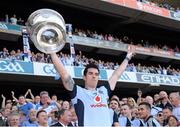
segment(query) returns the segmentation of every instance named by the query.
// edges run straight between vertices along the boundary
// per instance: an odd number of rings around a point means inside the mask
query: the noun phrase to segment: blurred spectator
[[[65,127],[72,126],[71,122],[72,118],[72,114],[69,110],[65,109],[63,109],[57,112],[59,113],[57,113],[58,115],[57,114],[58,121],[59,122],[53,125],[52,126],[52,127],[55,126],[61,126]]]
[[[22,125],[23,127],[36,126],[37,127],[38,125],[37,121],[36,120],[36,110],[34,109],[30,109],[29,112],[28,119],[24,121],[23,121]]]
[[[66,110],[70,109],[70,103],[67,101],[63,101],[62,105],[62,109],[68,109]]]
[[[150,96],[146,96],[145,101],[146,102],[150,104],[151,106],[151,115],[156,116],[158,112],[162,111],[162,108],[157,107],[153,105],[154,101],[153,103],[153,98]]]
[[[11,112],[13,113],[9,114],[8,119],[8,126],[11,127],[19,127],[19,121],[20,117],[18,113],[16,112]]]
[[[17,21],[17,24],[20,25],[25,25],[24,20],[23,21],[20,17]]]
[[[160,98],[159,94],[154,94],[154,99],[153,97],[154,101],[154,105],[156,106],[160,105]]]
[[[11,109],[5,108],[2,109],[3,118],[6,123],[7,126],[8,123],[8,117],[9,117],[11,113]]]
[[[174,47],[174,52],[180,52],[180,50],[178,46],[176,45],[175,49]]]
[[[172,107],[172,106],[168,98],[167,92],[163,91],[161,91],[160,90],[159,95],[160,104],[158,105],[157,106],[163,109],[163,108],[168,107]]]
[[[137,99],[137,105],[142,102],[142,90],[140,89],[138,89],[137,94],[138,98]]]
[[[110,100],[109,104],[109,108],[110,108],[114,111],[115,111],[118,116],[120,115],[120,105],[118,100],[114,98]]]
[[[169,116],[167,119],[168,123],[168,127],[177,127],[178,125],[178,119],[173,115]]]
[[[125,96],[123,99],[122,97],[122,102],[124,102],[124,104],[127,104],[127,100],[128,100]]]
[[[128,97],[127,99],[127,103],[131,109],[137,106],[137,104],[133,97]]]
[[[41,92],[40,93],[40,103],[36,105],[35,109],[38,111],[43,109],[47,114],[51,112],[53,109],[57,109],[56,103],[52,101],[51,100],[49,96],[49,93],[47,91],[43,91]]]
[[[162,127],[164,122],[164,117],[162,111],[160,111],[156,114],[156,118],[158,122],[159,122]]]
[[[168,122],[168,117],[172,115],[172,108],[170,107],[165,107],[162,112],[163,112],[164,120],[163,126],[167,126]]]
[[[0,112],[0,126],[6,126],[6,122],[4,117],[2,113],[2,109]]]
[[[51,120],[48,122],[48,126],[49,124],[50,126],[57,123],[58,121],[58,117],[57,119],[58,115],[58,109],[55,109],[51,110],[51,111],[48,115],[49,118],[47,118]]]
[[[40,104],[40,96],[38,94],[36,97],[35,95],[34,102],[35,105]]]
[[[73,106],[71,106],[70,111],[72,115],[71,119],[71,123],[73,127],[78,127],[78,120],[75,110]]]
[[[120,111],[121,109],[121,116],[119,118],[119,122],[120,126],[124,126],[122,127],[127,126],[140,126],[140,121],[138,119],[134,118],[132,118],[131,111],[131,107],[128,106],[130,105],[124,104],[122,105]]]
[[[37,112],[36,119],[37,117],[38,126],[41,127],[48,127],[48,116],[46,111],[44,110],[40,110]]]
[[[7,49],[6,48],[5,46],[3,49],[4,50],[0,52],[0,58],[7,59],[9,55],[9,53]]]
[[[55,94],[51,96],[51,100],[56,102],[57,100],[57,96]]]
[[[23,111],[21,112],[25,114],[25,116],[29,116],[28,115],[29,110],[33,108],[33,104],[30,102],[26,102],[26,100],[24,96],[22,95],[20,95],[18,101],[19,102],[18,109],[19,111]]]
[[[8,23],[9,23],[9,17],[7,13],[5,16],[5,22]]]
[[[172,114],[178,119],[179,122],[180,120],[180,97],[179,92],[172,92],[171,94],[170,92],[169,98],[171,102],[171,103],[174,107],[173,108]]]
[[[143,120],[144,122],[144,126],[150,127],[153,126],[157,126],[155,127],[160,126],[159,122],[152,116],[151,115],[151,107],[149,103],[145,102],[141,102],[139,105],[139,110],[138,108],[139,114],[139,118]]]
[[[15,13],[10,19],[10,23],[14,25],[18,24],[17,23],[17,19]]]

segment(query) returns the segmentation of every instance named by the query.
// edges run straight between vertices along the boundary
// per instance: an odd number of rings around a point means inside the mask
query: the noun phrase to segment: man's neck
[[[49,125],[47,124],[39,124],[40,127],[47,127]]]
[[[144,120],[146,123],[148,119],[149,119],[150,115],[148,115]]]
[[[132,118],[133,117],[129,114],[128,116],[127,114],[128,119],[131,120]]]
[[[94,88],[86,86],[85,88],[88,90],[89,90],[93,91],[97,89],[95,88]]]

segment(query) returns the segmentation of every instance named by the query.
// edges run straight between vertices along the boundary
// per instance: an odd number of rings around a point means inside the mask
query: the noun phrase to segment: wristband
[[[131,59],[126,56],[125,59],[126,60],[129,62],[130,60]]]

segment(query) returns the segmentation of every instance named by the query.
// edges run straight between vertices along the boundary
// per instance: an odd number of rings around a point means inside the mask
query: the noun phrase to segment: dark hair
[[[67,109],[60,109],[62,110],[55,111],[55,117],[59,119],[60,119],[60,116],[64,114]]]
[[[151,105],[149,103],[145,102],[142,102],[138,105],[140,106],[141,105],[145,105],[148,110],[150,111],[151,109]]]
[[[173,109],[173,108],[169,106],[164,106],[166,107],[162,110],[166,109],[170,110],[172,113]]]
[[[18,98],[23,97],[25,98],[25,96],[21,94],[21,96],[20,94]]]
[[[174,115],[171,115],[167,118],[167,122],[169,122],[169,120],[172,116],[178,123],[178,120]]]
[[[92,64],[88,64],[85,68],[84,71],[84,75],[85,77],[89,68],[94,68],[98,70],[98,72],[100,72],[98,67],[97,66],[97,65],[90,63]]]
[[[119,104],[117,105],[120,106],[119,102],[116,98],[112,98],[111,100],[110,98],[110,104],[112,100],[113,101],[115,101]]]
[[[45,110],[39,110],[36,115],[36,119],[38,117],[40,113],[44,112],[47,113]]]

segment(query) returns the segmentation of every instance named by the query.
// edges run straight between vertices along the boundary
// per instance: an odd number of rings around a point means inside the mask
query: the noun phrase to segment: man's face
[[[114,100],[113,99],[110,103],[109,107],[113,109],[114,110],[118,109],[118,102]]]
[[[3,116],[7,117],[11,112],[11,110],[9,109],[5,109],[3,113]]]
[[[96,88],[99,78],[99,73],[97,69],[93,68],[89,68],[86,75],[84,76],[85,84],[88,88]]]
[[[172,127],[175,126],[173,127],[177,126],[177,122],[179,121],[175,121],[177,120],[173,117],[170,117],[168,122],[170,127],[171,125]]]
[[[171,104],[175,106],[176,104],[177,99],[176,98],[174,95],[175,94],[170,94],[169,99],[171,103]]]
[[[139,118],[138,109],[139,108],[135,108],[131,109],[131,111],[132,117]]]
[[[72,113],[68,110],[66,110],[63,115],[62,117],[63,121],[64,121],[68,124],[71,122],[72,118]]]
[[[19,116],[18,115],[15,115],[11,116],[11,117],[9,121],[10,126],[19,126]]]
[[[31,109],[29,112],[29,117],[31,121],[36,121],[36,110],[35,109]]]
[[[127,98],[122,98],[122,101],[125,103],[123,104],[127,104]]]
[[[147,118],[150,114],[148,110],[145,105],[141,105],[138,107],[138,112],[140,120],[141,119],[145,119],[143,120],[147,119]]]
[[[41,95],[41,103],[43,104],[47,104],[49,99],[49,98],[48,94],[45,94]]]
[[[154,97],[154,101],[156,101],[160,98],[159,94],[155,94]]]
[[[150,103],[148,104],[153,105],[153,98],[149,96],[148,95],[145,99],[145,102]]]
[[[36,96],[35,99],[35,103],[39,103],[40,101],[40,96]]]
[[[171,114],[172,116],[172,112],[168,109],[163,109],[163,111],[162,111],[165,119],[167,119]]]
[[[130,109],[127,105],[123,105],[122,107],[121,105],[121,110],[120,108],[122,116],[129,116],[131,114],[131,110]]]
[[[19,104],[24,104],[25,102],[25,98],[22,96],[20,96],[19,99]]]
[[[48,121],[48,117],[47,113],[43,112],[39,113],[39,114],[37,118],[39,124],[41,125],[45,125],[49,122],[46,121]]]
[[[62,105],[62,108],[65,109],[69,109],[70,107],[70,105],[68,101],[64,101]]]
[[[52,98],[53,101],[57,101],[57,96],[53,95]]]
[[[160,98],[164,98],[163,99],[168,97],[166,92],[165,91],[161,91],[159,94]]]

